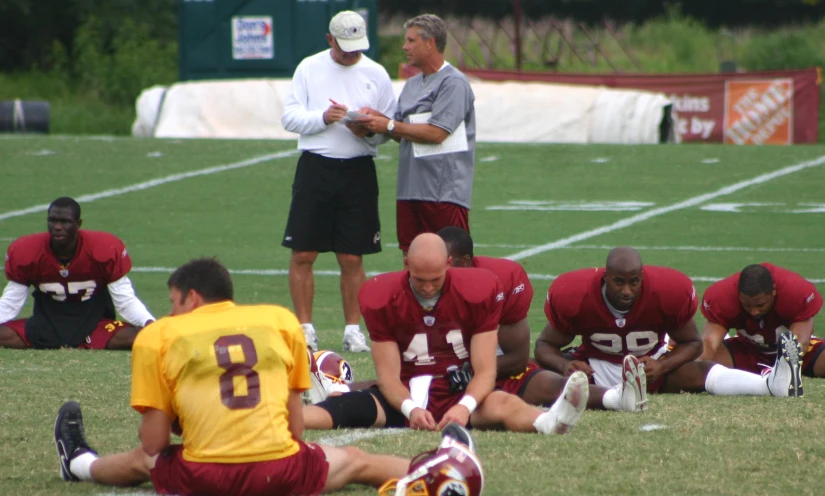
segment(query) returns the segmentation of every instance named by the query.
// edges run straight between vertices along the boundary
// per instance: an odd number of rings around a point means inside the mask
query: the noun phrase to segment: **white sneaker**
[[[366,343],[366,339],[363,333],[359,330],[348,330],[350,331],[345,331],[343,341],[343,351],[356,352],[370,352],[370,348]]]
[[[561,396],[556,400],[548,411],[540,415],[534,423],[537,430],[544,434],[552,434],[561,435],[569,433],[578,421],[586,407],[589,395],[589,387],[587,375],[580,371],[576,371],[570,377],[566,383]]]
[[[634,355],[628,355],[624,357],[622,368],[623,383],[620,385],[621,405],[621,410],[631,412],[642,412],[647,410],[647,403],[646,378],[643,365]]]
[[[322,373],[315,372],[317,373],[310,373],[311,384],[312,384],[311,388],[303,393],[304,404],[316,404],[325,400],[333,389],[333,382]]]
[[[319,351],[319,345],[317,335],[312,325],[302,325],[303,330],[307,346],[313,353]]]
[[[771,395],[781,397],[803,397],[803,390],[801,376],[802,361],[799,344],[797,338],[789,331],[785,331],[780,336],[777,345],[777,356],[775,364],[767,379],[767,384]]]

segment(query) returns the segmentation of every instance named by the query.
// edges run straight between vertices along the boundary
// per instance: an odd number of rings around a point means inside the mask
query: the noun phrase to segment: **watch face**
[[[387,125],[387,127],[388,131],[393,131],[395,123],[394,120],[390,120]]]

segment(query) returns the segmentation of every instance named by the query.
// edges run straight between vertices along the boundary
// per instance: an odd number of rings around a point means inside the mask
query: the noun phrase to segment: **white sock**
[[[314,327],[312,323],[306,323],[301,325],[305,333],[314,333],[315,331]]]
[[[91,470],[91,466],[94,461],[98,459],[98,457],[92,453],[88,452],[71,459],[69,468],[71,473],[82,481],[92,481]]]
[[[621,410],[621,394],[620,392],[622,385],[618,385],[618,386],[608,389],[605,393],[602,399],[602,403],[605,409],[610,410]]]
[[[345,334],[349,333],[350,332],[360,332],[360,326],[359,324],[355,324],[353,325],[346,325],[345,328]]]
[[[721,365],[714,365],[707,374],[705,384],[705,388],[708,393],[715,395],[743,395],[770,396],[771,394],[768,388],[766,378],[759,375],[744,371],[725,367]]]
[[[551,434],[557,423],[556,416],[556,412],[551,408],[550,410],[539,415],[537,419],[535,420],[533,425],[537,432],[544,434]]]

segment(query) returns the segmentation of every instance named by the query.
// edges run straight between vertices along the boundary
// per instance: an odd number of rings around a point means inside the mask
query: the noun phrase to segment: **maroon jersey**
[[[545,304],[545,314],[553,327],[563,333],[582,336],[583,358],[596,358],[619,364],[625,355],[645,356],[651,355],[663,345],[665,333],[681,328],[694,317],[698,303],[695,290],[691,281],[685,274],[670,268],[645,265],[641,291],[629,312],[622,317],[614,316],[606,305],[602,291],[604,268],[578,270],[560,275],[550,286]]]
[[[463,269],[448,269],[439,301],[431,312],[425,311],[414,295],[410,286],[408,271],[385,273],[368,280],[359,291],[360,309],[372,341],[378,342],[387,341],[397,342],[401,355],[401,379],[406,385],[412,377],[425,375],[442,376],[450,365],[460,366],[469,360],[470,341],[473,335],[497,330],[504,296],[497,278],[489,270]]]
[[[114,307],[106,285],[126,275],[131,268],[131,261],[123,242],[112,234],[102,232],[79,230],[78,243],[74,257],[65,266],[56,258],[50,248],[49,233],[32,234],[17,239],[8,248],[5,264],[6,277],[10,280],[21,284],[34,286],[33,296],[34,303],[33,316],[26,321],[26,337],[34,348],[76,347],[85,341],[86,337],[96,329],[99,319],[115,319]]]
[[[519,263],[507,259],[478,256],[473,256],[473,268],[487,269],[497,275],[504,294],[504,302],[499,323],[503,325],[514,324],[526,318],[534,293],[533,288],[524,269]]]
[[[727,329],[736,329],[738,335],[746,340],[752,345],[764,351],[775,352],[777,338],[780,333],[779,327],[788,327],[793,323],[807,320],[815,316],[823,306],[823,298],[812,283],[796,273],[769,263],[762,263],[770,272],[774,281],[776,293],[773,309],[762,319],[756,320],[746,313],[741,306],[738,287],[740,274],[736,273],[711,285],[706,291],[703,298],[702,313],[708,321],[719,325]]]

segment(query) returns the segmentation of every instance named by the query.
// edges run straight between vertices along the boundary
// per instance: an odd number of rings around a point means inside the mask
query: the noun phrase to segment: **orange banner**
[[[786,78],[732,81],[725,81],[724,143],[733,144],[776,144],[787,145],[793,143],[792,128],[794,84],[792,79]]]

